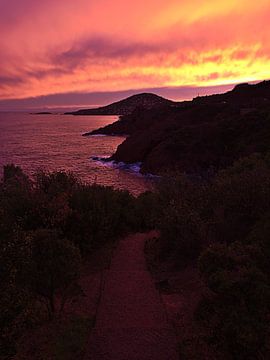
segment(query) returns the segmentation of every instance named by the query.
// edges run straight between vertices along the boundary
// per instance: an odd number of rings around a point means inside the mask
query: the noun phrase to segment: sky
[[[58,107],[98,105],[118,99],[122,96],[147,90],[178,100],[190,98],[200,93],[220,92],[231,87],[237,83],[270,79],[270,0],[89,0],[0,0],[0,109],[34,107]]]

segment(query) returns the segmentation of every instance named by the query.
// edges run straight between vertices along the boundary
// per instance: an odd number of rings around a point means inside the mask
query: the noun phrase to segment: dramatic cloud
[[[48,0],[44,1],[28,0],[0,0],[0,99],[15,99],[62,93],[80,93],[118,91],[149,88],[198,86],[212,86],[265,79],[270,77],[270,46],[268,42],[270,35],[270,0],[258,0],[254,2],[247,0],[165,0],[137,0],[136,2],[127,0]]]

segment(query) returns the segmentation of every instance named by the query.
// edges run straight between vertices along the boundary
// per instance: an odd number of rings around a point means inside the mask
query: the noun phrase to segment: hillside
[[[138,110],[129,115],[121,117],[119,121],[103,129],[96,130],[92,133],[119,134],[126,134],[130,135],[118,148],[112,159],[116,161],[123,161],[129,163],[142,162],[142,172],[158,174],[169,169],[177,169],[188,173],[203,174],[216,171],[219,169],[227,167],[240,157],[256,152],[270,152],[270,80],[254,85],[243,84],[238,85],[231,91],[224,94],[203,97],[199,97],[189,102],[180,103],[149,110]]]
[[[150,109],[154,107],[172,104],[173,102],[154,94],[148,93],[143,93],[131,96],[125,99],[111,104],[106,106],[93,109],[84,109],[74,112],[67,113],[65,114],[80,115],[126,115],[131,113],[137,108]]]

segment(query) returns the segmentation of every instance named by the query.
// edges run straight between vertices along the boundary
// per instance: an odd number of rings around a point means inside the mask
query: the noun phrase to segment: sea
[[[106,186],[110,186],[116,189],[127,190],[136,196],[147,190],[151,190],[153,186],[153,179],[149,176],[145,176],[139,173],[139,164],[128,165],[121,163],[107,162],[102,160],[111,156],[126,137],[116,136],[91,136],[83,137],[82,134],[114,122],[119,118],[115,116],[77,116],[58,114],[49,114],[43,115],[24,113],[9,113],[1,112],[0,117],[0,177],[3,173],[3,166],[12,163],[22,168],[29,176],[33,176],[38,170],[53,171],[62,170],[76,174],[82,181],[90,184],[95,183]]]

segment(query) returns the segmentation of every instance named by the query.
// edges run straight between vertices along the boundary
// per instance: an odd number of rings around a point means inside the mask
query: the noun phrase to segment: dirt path
[[[165,310],[163,306],[158,292],[155,287],[150,274],[147,270],[144,254],[144,245],[145,241],[149,235],[145,234],[134,234],[122,240],[117,248],[113,257],[110,269],[105,273],[104,280],[104,287],[100,304],[98,309],[96,325],[89,338],[85,360],[177,360],[176,341],[174,331],[168,322]]]

